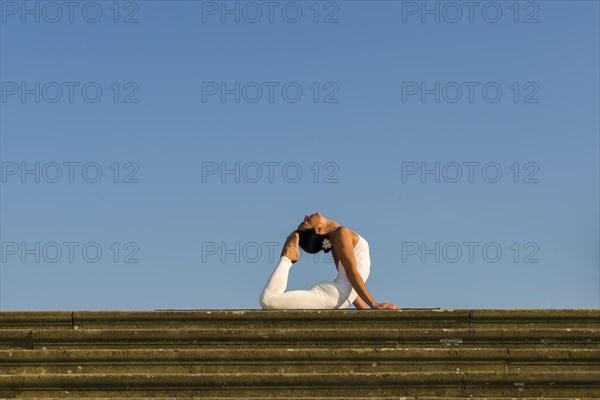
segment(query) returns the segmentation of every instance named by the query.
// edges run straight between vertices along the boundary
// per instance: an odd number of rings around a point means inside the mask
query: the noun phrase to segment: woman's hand
[[[393,310],[397,310],[401,309],[396,305],[391,303],[378,303],[374,305],[373,305],[372,309],[375,310],[386,310],[388,309]]]

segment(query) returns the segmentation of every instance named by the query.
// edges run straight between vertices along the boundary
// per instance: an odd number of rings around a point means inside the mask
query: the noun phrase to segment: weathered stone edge
[[[28,325],[43,324],[62,325],[95,322],[109,323],[114,322],[137,322],[141,323],[162,322],[172,322],[233,321],[237,322],[258,321],[355,321],[424,320],[500,321],[549,320],[596,320],[600,321],[600,309],[450,309],[428,310],[270,310],[157,310],[153,311],[141,310],[42,311],[0,311],[0,326],[24,323]]]

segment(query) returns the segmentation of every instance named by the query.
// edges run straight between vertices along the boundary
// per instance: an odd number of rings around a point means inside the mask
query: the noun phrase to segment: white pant
[[[292,263],[287,257],[282,256],[277,266],[273,272],[261,294],[259,302],[263,309],[333,309],[348,308],[355,300],[358,295],[351,285],[346,285],[338,282],[328,281],[320,282],[316,284],[309,290],[297,290],[285,291],[287,286],[289,273]]]

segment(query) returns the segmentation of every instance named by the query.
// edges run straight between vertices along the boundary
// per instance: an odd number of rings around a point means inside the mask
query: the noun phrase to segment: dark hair
[[[325,239],[329,239],[329,235],[323,235],[317,234],[314,228],[310,228],[312,229],[298,230],[299,238],[299,244],[302,249],[308,253],[312,254],[317,253],[322,250],[326,253],[331,252],[331,246],[327,249],[323,249],[323,242]]]

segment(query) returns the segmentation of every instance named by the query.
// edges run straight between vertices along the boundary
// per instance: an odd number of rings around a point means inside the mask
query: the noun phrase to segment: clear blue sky
[[[477,2],[469,9],[460,2],[343,1],[331,2],[274,2],[271,9],[260,2],[146,1],[116,3],[112,1],[81,2],[72,9],[57,3],[1,1],[0,78],[2,82],[0,155],[2,160],[0,310],[47,310],[258,309],[258,296],[275,266],[284,238],[306,214],[317,211],[362,235],[370,244],[372,267],[367,287],[377,301],[408,307],[476,308],[592,308],[600,306],[599,213],[599,2],[593,1]],[[337,274],[331,260],[305,255],[291,270],[288,289],[306,289]]]

